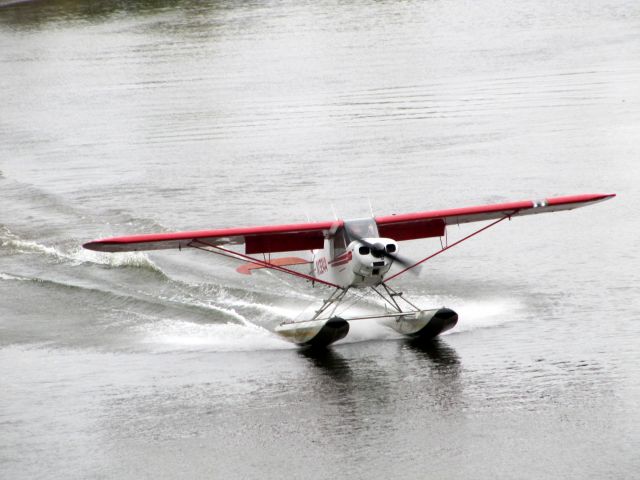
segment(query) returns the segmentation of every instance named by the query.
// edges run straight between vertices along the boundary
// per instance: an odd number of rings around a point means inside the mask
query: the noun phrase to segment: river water
[[[640,471],[639,267],[640,97],[640,7],[636,1],[458,1],[256,2],[172,1],[90,2],[53,0],[45,2],[4,2],[0,9],[0,478],[568,478],[637,478]],[[329,291],[272,274],[237,275],[231,262],[194,251],[110,255],[81,250],[81,243],[97,238],[135,233],[299,222],[386,214],[589,192],[618,193],[614,200],[585,209],[507,221],[426,264],[419,276],[399,277],[396,286],[424,308],[446,305],[461,314],[458,326],[432,345],[416,345],[373,323],[357,322],[348,337],[323,353],[303,351],[270,333],[279,321],[306,316]],[[402,254],[418,259],[440,248],[438,239],[402,243]],[[474,225],[449,229],[450,242],[471,232]]]

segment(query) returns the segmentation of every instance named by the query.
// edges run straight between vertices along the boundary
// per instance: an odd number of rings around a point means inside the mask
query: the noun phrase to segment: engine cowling
[[[398,250],[398,244],[394,240],[386,238],[364,238],[364,242],[356,241],[352,242],[349,248],[353,250],[353,271],[357,275],[367,279],[381,280],[382,276],[387,273],[393,263],[393,259],[389,256],[396,254]]]

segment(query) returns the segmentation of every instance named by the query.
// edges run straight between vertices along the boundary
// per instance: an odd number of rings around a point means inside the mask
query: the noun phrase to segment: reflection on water
[[[344,356],[336,346],[325,349],[302,349],[297,353],[312,365],[315,373],[311,382],[319,397],[328,399],[332,403],[347,408],[349,414],[355,413],[357,407],[361,413],[369,408],[386,408],[393,410],[397,396],[411,398],[415,403],[439,409],[449,410],[462,404],[463,384],[461,377],[462,367],[460,358],[454,348],[441,339],[434,339],[430,341],[406,340],[397,341],[397,348],[391,343],[382,348],[376,348],[376,341],[361,347],[352,346],[346,351],[352,355]],[[397,349],[399,356],[389,358],[388,352]],[[398,381],[399,374],[403,377],[404,381]]]
[[[108,20],[109,16],[128,14],[142,15],[175,7],[181,4],[189,4],[193,6],[195,2],[183,2],[179,0],[142,0],[99,2],[76,0],[55,0],[51,1],[0,1],[0,22],[14,28],[30,28],[42,26],[48,23],[62,21],[88,21],[93,23]]]
[[[404,343],[403,348],[414,356],[417,367],[428,372],[426,379],[422,384],[424,395],[428,397],[434,407],[447,411],[459,409],[463,404],[464,383],[461,377],[462,367],[460,358],[454,348],[447,344],[445,340],[438,338],[427,341],[412,339]]]
[[[351,377],[352,373],[348,360],[332,348],[303,348],[297,351],[301,357],[308,359],[310,363],[322,373],[330,377],[335,380],[344,381],[348,381]]]
[[[423,355],[431,361],[435,369],[459,372],[460,363],[460,359],[455,350],[441,338],[433,339],[411,339],[406,341],[406,345],[410,350]]]

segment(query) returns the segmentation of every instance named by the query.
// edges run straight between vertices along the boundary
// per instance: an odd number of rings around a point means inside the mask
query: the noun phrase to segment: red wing
[[[322,248],[324,244],[324,238],[336,229],[342,222],[322,222],[286,225],[234,228],[213,230],[152,234],[107,238],[86,243],[83,247],[92,250],[108,252],[117,252],[182,248],[186,248],[198,243],[213,246],[245,244],[246,254],[266,253],[316,249]]]
[[[530,200],[524,201],[453,209],[394,215],[375,218],[381,236],[395,239],[399,241],[440,236],[444,235],[446,225],[451,225],[496,219],[507,216],[518,216],[574,209],[610,199],[616,194],[583,194],[579,195],[551,198],[535,201]]]
[[[116,252],[181,248],[206,245],[213,246],[245,244],[245,254],[267,253],[319,249],[323,247],[325,238],[335,232],[338,227],[342,226],[342,221],[321,222],[285,225],[234,228],[198,231],[153,234],[117,237],[93,241],[82,245],[88,249],[107,252]],[[447,225],[497,219],[506,216],[524,215],[573,209],[612,198],[615,194],[589,194],[564,197],[551,198],[539,201],[526,201],[435,211],[396,215],[375,218],[381,236],[401,240],[406,240],[442,236]]]

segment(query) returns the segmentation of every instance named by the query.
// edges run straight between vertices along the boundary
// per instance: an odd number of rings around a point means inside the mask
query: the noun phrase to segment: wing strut
[[[415,263],[395,274],[383,281],[383,285],[391,280],[421,264],[444,252],[449,249],[482,232],[496,225],[506,219],[511,218],[511,216],[517,212],[517,210],[510,214],[500,218],[492,223],[481,228],[461,239],[452,244],[447,246]]]
[[[201,250],[237,260],[246,260],[260,265],[263,267],[289,274],[298,277],[303,278],[312,282],[316,282],[337,288],[342,289],[339,285],[319,279],[315,277],[280,266],[231,250],[207,242],[199,239],[193,239],[188,246]]]

